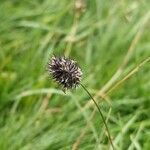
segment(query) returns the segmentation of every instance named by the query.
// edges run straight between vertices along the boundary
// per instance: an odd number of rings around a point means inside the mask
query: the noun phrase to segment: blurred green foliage
[[[82,150],[101,149],[108,149],[109,143],[105,134],[103,124],[96,112],[91,120],[89,116],[93,113],[94,105],[85,109],[85,105],[90,101],[85,92],[80,87],[76,90],[70,91],[65,95],[53,81],[47,76],[46,67],[47,61],[53,54],[58,55],[65,55],[74,59],[78,62],[83,71],[83,83],[94,96],[111,80],[111,78],[121,65],[125,62],[122,68],[121,73],[115,80],[108,90],[113,86],[139,64],[150,56],[150,30],[149,26],[150,12],[150,2],[147,0],[115,0],[110,1],[102,0],[74,0],[70,1],[66,0],[1,0],[0,3],[0,136],[0,150],[68,150],[72,149],[75,150],[78,148]],[[105,117],[109,118],[108,124],[116,149],[121,150],[135,150],[150,150],[150,66],[148,63],[143,66],[127,80],[108,95],[111,105],[111,112],[110,107],[106,101],[99,104],[101,107]],[[97,102],[103,99],[100,97],[96,97]]]

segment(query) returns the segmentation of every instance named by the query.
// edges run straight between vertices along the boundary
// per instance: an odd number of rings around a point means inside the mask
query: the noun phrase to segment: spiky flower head
[[[65,57],[57,57],[53,56],[51,60],[48,63],[48,70],[54,80],[62,86],[64,90],[69,89],[71,89],[77,87],[80,83],[82,75],[82,73],[81,69],[80,69],[75,61]]]

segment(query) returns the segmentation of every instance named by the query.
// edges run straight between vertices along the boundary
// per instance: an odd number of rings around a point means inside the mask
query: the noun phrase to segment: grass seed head
[[[82,73],[81,69],[80,69],[75,61],[65,57],[57,57],[53,56],[51,60],[49,60],[48,65],[48,70],[54,80],[62,86],[64,90],[68,89],[72,89],[77,87],[80,83],[82,77]]]

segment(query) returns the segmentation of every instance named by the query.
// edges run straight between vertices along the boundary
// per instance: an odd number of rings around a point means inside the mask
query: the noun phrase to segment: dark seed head
[[[51,60],[49,61],[48,66],[48,70],[50,74],[51,74],[53,79],[61,85],[64,89],[64,90],[69,89],[71,89],[77,87],[80,83],[82,75],[82,73],[81,69],[80,69],[75,61],[68,58],[62,57],[57,57],[53,56]]]

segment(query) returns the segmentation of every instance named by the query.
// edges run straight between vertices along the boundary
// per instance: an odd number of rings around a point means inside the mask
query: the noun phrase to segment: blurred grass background
[[[77,89],[64,94],[58,86],[54,82],[50,80],[45,69],[48,59],[54,54],[67,56],[77,60],[83,72],[83,84],[88,88],[99,104],[107,121],[115,147],[119,150],[150,150],[150,67],[149,63],[150,51],[150,2],[147,0],[114,0],[110,1],[102,0],[34,0],[1,0],[0,3],[0,150],[78,150],[76,149],[87,150],[97,149],[107,150],[110,146],[105,133],[105,129],[102,122],[99,117],[95,107],[81,87]],[[147,61],[140,66],[138,65],[145,60]]]

